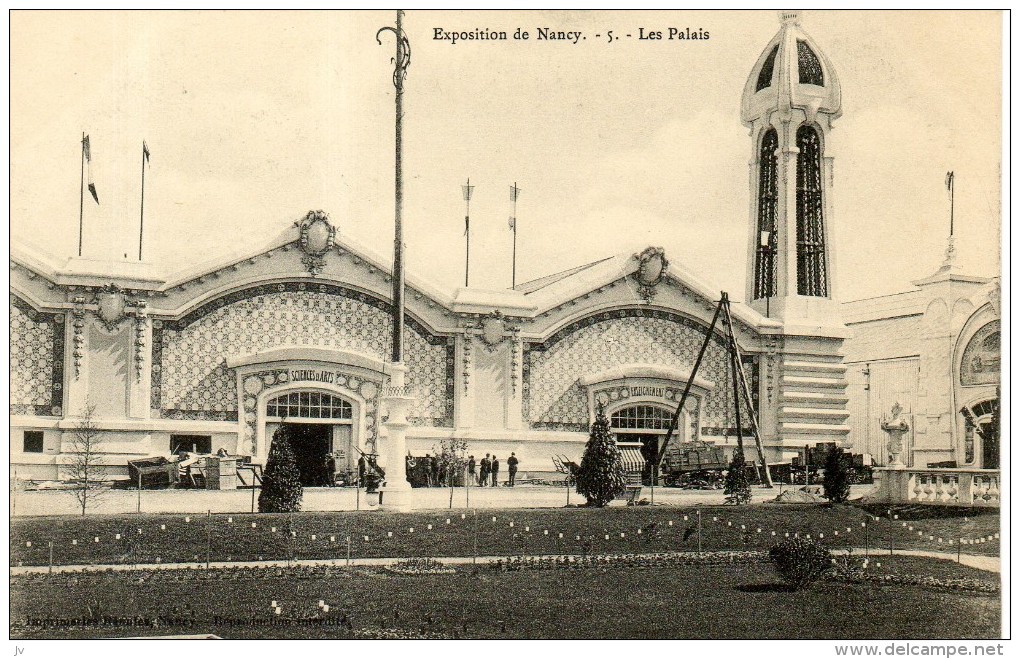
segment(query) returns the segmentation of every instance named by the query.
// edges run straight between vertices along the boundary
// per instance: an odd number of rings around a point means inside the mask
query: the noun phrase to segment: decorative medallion
[[[300,230],[300,247],[305,254],[302,258],[302,262],[312,276],[317,276],[325,266],[325,256],[334,246],[336,235],[336,229],[329,221],[328,215],[324,211],[318,210],[316,211],[309,211],[305,218],[296,224]]]
[[[656,293],[656,287],[664,278],[668,270],[669,263],[662,247],[648,247],[639,254],[633,256],[640,262],[633,276],[639,284],[638,292],[646,302],[650,302]]]
[[[114,284],[108,284],[95,295],[95,302],[97,309],[97,316],[107,331],[114,331],[125,317],[127,301],[124,292]]]
[[[497,310],[485,317],[480,321],[481,337],[487,346],[493,347],[501,343],[504,337],[505,321],[501,312]]]

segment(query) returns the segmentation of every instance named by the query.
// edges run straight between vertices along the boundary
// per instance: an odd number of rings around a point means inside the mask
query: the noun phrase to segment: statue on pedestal
[[[892,418],[883,415],[881,427],[888,435],[888,452],[890,456],[890,462],[888,466],[891,468],[904,469],[905,465],[900,458],[903,448],[902,440],[904,435],[909,429],[909,425],[906,420],[900,417],[903,407],[896,401],[891,410]]]

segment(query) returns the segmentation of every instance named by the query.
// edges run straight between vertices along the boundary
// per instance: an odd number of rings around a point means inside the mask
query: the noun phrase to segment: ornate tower
[[[841,114],[840,84],[831,62],[799,25],[799,12],[780,12],[781,28],[759,56],[744,87],[741,104],[741,121],[750,128],[752,151],[750,166],[750,224],[747,301],[755,309],[790,326],[827,326],[839,323],[839,309],[835,301],[832,229],[832,153],[829,139],[833,123]]]

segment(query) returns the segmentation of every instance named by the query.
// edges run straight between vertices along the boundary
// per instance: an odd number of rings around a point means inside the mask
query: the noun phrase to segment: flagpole
[[[955,172],[951,173],[950,184],[951,211],[950,234],[951,239],[954,234],[954,208],[955,186]]]
[[[143,141],[143,147],[141,161],[141,193],[140,216],[139,249],[139,261],[143,260],[142,259],[143,231],[144,227],[144,201],[145,179],[146,149]]]
[[[82,257],[83,229],[83,203],[84,181],[85,151],[85,134],[83,131],[81,145],[81,167],[80,190],[80,207],[79,230],[79,235],[78,256]]]
[[[465,287],[469,287],[469,265],[470,243],[470,227],[469,223],[470,209],[470,202],[473,188],[470,184],[470,178],[468,177],[466,185],[463,188],[464,196],[466,203],[465,226],[466,245],[465,266]]]
[[[515,288],[516,284],[516,251],[517,221],[516,214],[518,189],[515,181],[513,188],[513,240],[512,263],[512,288]]]

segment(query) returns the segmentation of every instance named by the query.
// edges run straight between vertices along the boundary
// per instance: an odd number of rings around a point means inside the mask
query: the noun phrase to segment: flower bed
[[[862,574],[854,580],[861,583],[865,581],[882,584],[910,585],[931,587],[953,591],[975,592],[992,594],[1000,592],[1000,585],[995,582],[971,578],[941,578],[912,574]]]
[[[671,552],[644,554],[613,554],[550,556],[517,556],[495,559],[488,564],[491,569],[502,571],[567,569],[584,569],[606,567],[657,568],[671,566],[695,566],[722,565],[740,563],[754,563],[766,560],[767,553],[759,551],[718,551],[714,552]]]
[[[456,571],[453,567],[431,558],[415,558],[398,562],[385,567],[385,570],[394,573],[408,575],[435,574],[454,574]]]

